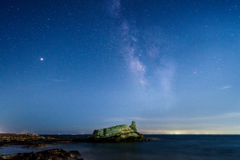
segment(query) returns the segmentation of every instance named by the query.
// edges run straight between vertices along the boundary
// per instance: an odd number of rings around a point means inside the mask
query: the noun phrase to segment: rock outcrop
[[[70,143],[72,139],[70,138],[61,138],[54,136],[40,136],[36,134],[31,133],[25,134],[21,134],[3,133],[5,134],[0,134],[0,147],[4,145],[28,145],[29,148],[43,147],[47,145],[45,144],[53,144],[66,143]]]
[[[135,121],[132,121],[132,124],[130,126],[131,130],[132,128],[134,132],[137,132],[137,128],[136,123]]]
[[[143,141],[147,141],[151,140],[148,138],[143,138],[143,135],[138,132],[137,131],[136,121],[132,121],[132,124],[129,126],[125,124],[121,125],[114,126],[102,129],[96,130],[94,130],[93,134],[87,137],[84,137],[80,139],[76,140],[77,141],[96,142],[124,142]]]
[[[25,134],[14,134],[8,133],[10,134],[0,134],[0,142],[19,142],[30,141],[34,141],[45,140],[46,138],[47,137],[40,136],[36,134],[31,133]]]
[[[92,137],[95,139],[105,138],[114,137],[118,137],[122,139],[125,139],[130,137],[141,138],[143,137],[143,135],[137,132],[136,122],[134,121],[133,121],[131,126],[127,126],[126,124],[120,125],[115,126],[102,129],[98,130],[94,130]]]
[[[49,141],[58,139],[58,137],[48,137],[40,136],[36,134],[31,133],[25,134],[19,134],[7,133],[5,134],[0,134],[0,143],[12,143],[17,142],[15,143],[19,142],[20,143],[36,141],[44,141],[42,140]]]

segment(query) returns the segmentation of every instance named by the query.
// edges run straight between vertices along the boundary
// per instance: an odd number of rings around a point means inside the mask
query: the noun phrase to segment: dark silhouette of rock
[[[27,147],[24,148],[41,148],[46,146],[46,144],[42,143],[33,143],[32,145],[28,145]]]
[[[9,155],[3,156],[0,157],[0,160],[6,159],[13,160],[83,160],[83,158],[81,158],[81,154],[77,151],[72,151],[68,152],[62,149],[50,149],[45,151],[34,153],[35,152],[27,153],[21,153]]]

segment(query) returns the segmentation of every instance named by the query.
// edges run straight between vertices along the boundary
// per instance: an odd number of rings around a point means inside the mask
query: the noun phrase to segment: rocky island
[[[156,140],[152,138],[143,138],[143,135],[138,132],[137,131],[137,126],[135,121],[132,121],[132,124],[129,126],[125,124],[121,125],[114,126],[97,130],[94,130],[92,135],[78,139],[76,141],[95,142],[136,142],[145,141]]]

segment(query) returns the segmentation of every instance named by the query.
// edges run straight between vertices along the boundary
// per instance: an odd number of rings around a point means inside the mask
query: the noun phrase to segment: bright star
[[[42,61],[45,59],[41,58],[39,59]]]

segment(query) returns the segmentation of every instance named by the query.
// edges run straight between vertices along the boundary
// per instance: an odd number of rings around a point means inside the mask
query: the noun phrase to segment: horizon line
[[[215,134],[211,133],[195,133],[197,134],[191,133],[187,134],[187,133],[182,134],[180,133],[154,133],[152,134],[146,133],[142,135],[240,135],[240,133],[227,133],[229,134],[223,133],[213,133]],[[78,135],[92,135],[89,133],[34,133],[32,134],[43,135],[73,135],[71,136]],[[1,134],[31,134],[29,133],[0,133]]]

